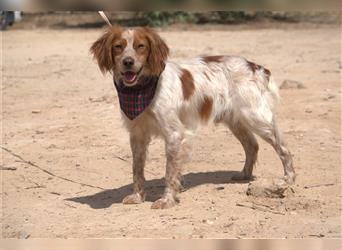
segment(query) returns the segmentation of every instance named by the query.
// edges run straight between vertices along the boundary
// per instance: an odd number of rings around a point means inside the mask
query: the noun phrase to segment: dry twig
[[[270,209],[265,208],[260,206],[255,205],[257,204],[252,203],[251,205],[247,204],[240,203],[236,203],[237,206],[245,207],[250,208],[254,210],[260,210],[258,211],[268,212],[276,214],[285,215],[285,213],[283,212],[277,211]]]
[[[20,159],[20,161],[38,169],[47,174],[56,178],[73,183],[78,184],[82,186],[85,186],[103,190],[105,190],[104,188],[92,185],[79,182],[75,181],[65,177],[57,175],[41,167],[30,161],[28,161],[24,159],[19,155],[6,148],[2,146],[0,146],[1,148],[13,156],[19,159]]]
[[[305,189],[313,188],[317,187],[328,186],[332,186],[336,184],[334,183],[328,183],[326,184],[320,184],[314,185],[304,186]]]

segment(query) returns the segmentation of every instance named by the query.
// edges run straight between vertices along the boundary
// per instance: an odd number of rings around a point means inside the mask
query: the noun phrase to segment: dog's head
[[[104,73],[108,72],[113,72],[116,80],[121,81],[128,86],[133,86],[137,84],[140,77],[142,76],[159,75],[164,69],[166,60],[169,53],[169,49],[165,43],[158,34],[149,28],[124,29],[120,27],[111,27],[92,45],[90,49],[97,61],[100,69]]]

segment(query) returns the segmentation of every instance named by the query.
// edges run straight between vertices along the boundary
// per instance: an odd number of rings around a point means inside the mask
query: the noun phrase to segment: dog
[[[200,125],[211,123],[222,123],[229,128],[242,145],[245,152],[246,158],[243,170],[234,176],[233,180],[251,180],[253,168],[257,160],[258,144],[255,135],[259,136],[271,145],[281,159],[284,170],[284,179],[289,183],[294,183],[296,175],[293,166],[292,156],[280,134],[277,127],[274,110],[279,98],[277,85],[272,78],[270,71],[264,67],[238,56],[205,56],[196,58],[180,63],[175,63],[168,60],[169,48],[162,38],[152,29],[145,27],[140,27],[133,29],[125,29],[121,27],[110,27],[92,45],[90,50],[97,62],[100,69],[103,73],[109,72],[113,75],[114,85],[117,90],[124,123],[129,132],[131,149],[133,157],[133,194],[129,195],[123,199],[123,204],[138,204],[144,202],[145,198],[144,183],[144,169],[148,145],[152,137],[159,136],[165,140],[165,148],[167,161],[165,178],[166,186],[163,196],[154,202],[150,208],[157,209],[170,208],[178,202],[177,195],[181,188],[182,177],[181,172],[182,158],[186,150],[189,134],[194,133]]]

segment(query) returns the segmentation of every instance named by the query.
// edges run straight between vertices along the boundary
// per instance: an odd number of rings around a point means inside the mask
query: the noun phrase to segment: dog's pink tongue
[[[136,77],[136,73],[132,72],[133,71],[128,71],[124,73],[125,81],[129,83],[131,83],[135,81]]]

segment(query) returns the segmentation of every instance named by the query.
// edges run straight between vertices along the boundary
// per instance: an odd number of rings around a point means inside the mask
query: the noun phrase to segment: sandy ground
[[[2,147],[1,152],[3,160],[0,172],[2,176],[2,237],[54,237],[71,238],[94,237],[195,238],[257,238],[341,237],[341,164],[340,107],[341,99],[340,76],[341,71],[340,28],[335,26],[304,28],[289,25],[281,28],[230,30],[228,25],[225,30],[166,31],[160,32],[171,48],[173,60],[205,54],[238,54],[269,68],[279,84],[286,79],[299,81],[305,85],[305,89],[281,89],[282,102],[277,111],[280,128],[294,156],[295,168],[298,174],[293,196],[282,199],[255,199],[246,195],[248,183],[231,182],[231,175],[243,167],[244,154],[241,146],[228,129],[221,125],[204,127],[194,140],[192,160],[183,167],[187,190],[179,194],[180,204],[168,210],[151,210],[150,206],[162,193],[165,160],[162,141],[157,139],[153,141],[150,148],[146,171],[148,197],[144,204],[123,206],[121,199],[131,192],[132,173],[130,164],[132,160],[128,142],[128,136],[121,123],[117,97],[110,76],[102,76],[88,51],[91,44],[101,33],[101,29],[37,30],[11,30],[2,33]],[[260,140],[259,162],[255,171],[255,176],[271,179],[282,177],[283,172],[281,163],[270,146]],[[264,211],[236,205],[258,202]]]

